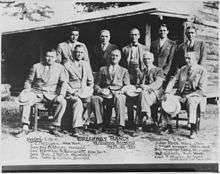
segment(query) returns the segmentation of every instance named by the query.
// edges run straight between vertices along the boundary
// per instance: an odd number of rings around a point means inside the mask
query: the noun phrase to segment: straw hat
[[[20,94],[17,99],[17,101],[20,105],[24,105],[30,103],[36,98],[36,94],[34,92],[30,91],[23,90]]]
[[[87,98],[92,96],[94,91],[92,87],[90,87],[86,86],[86,87],[81,88],[78,93],[78,96],[81,98]]]
[[[135,97],[139,95],[139,93],[143,90],[140,88],[135,88],[137,87],[133,85],[129,85],[125,87],[127,88],[124,89],[126,95],[127,95],[131,97]]]
[[[102,97],[104,98],[111,99],[113,96],[111,92],[108,88],[104,88],[102,93],[101,94]]]
[[[181,108],[180,102],[179,101],[178,96],[171,95],[167,95],[167,97],[166,101],[162,101],[162,107],[164,111],[172,116],[174,116],[180,112]]]

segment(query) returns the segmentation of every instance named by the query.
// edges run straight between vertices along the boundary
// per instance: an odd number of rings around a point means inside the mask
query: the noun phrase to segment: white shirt
[[[118,65],[113,65],[115,66],[111,65],[109,66],[109,70],[110,74],[115,74],[116,69],[120,66],[117,64]]]
[[[168,38],[166,38],[160,39],[160,40],[159,44],[160,42],[160,47],[162,47],[163,46],[167,39]]]
[[[101,49],[104,51],[105,51],[109,43],[102,43],[101,45]]]

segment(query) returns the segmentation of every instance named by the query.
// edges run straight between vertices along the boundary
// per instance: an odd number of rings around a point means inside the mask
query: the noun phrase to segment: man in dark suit
[[[168,74],[170,71],[171,65],[174,57],[176,46],[175,42],[169,39],[168,40],[167,34],[168,36],[169,31],[166,25],[167,24],[162,24],[159,29],[159,39],[156,40],[152,42],[150,50],[154,55],[154,65],[162,69],[166,77],[166,81],[170,80],[169,79],[169,75]]]
[[[176,70],[184,65],[186,65],[185,56],[186,52],[191,51],[195,51],[197,54],[197,63],[200,65],[202,65],[207,56],[207,52],[205,44],[203,41],[200,41],[196,39],[196,28],[193,26],[189,26],[188,28],[187,26],[186,33],[187,38],[186,42],[183,43],[178,46],[175,58],[176,59],[175,62]]]
[[[57,51],[57,62],[60,63],[64,64],[66,61],[70,59],[71,60],[73,59],[72,50],[74,50],[75,46],[78,45],[82,45],[85,51],[85,55],[84,55],[83,59],[89,61],[89,57],[87,48],[85,44],[81,42],[78,41],[79,35],[79,29],[75,27],[68,33],[69,35],[69,40],[66,41],[58,44]]]
[[[92,96],[92,107],[93,107],[98,126],[98,128],[101,132],[102,127],[108,126],[110,122],[112,113],[112,109],[113,105],[115,107],[116,115],[116,121],[118,125],[117,133],[120,137],[123,133],[123,128],[125,125],[125,110],[126,96],[123,94],[122,89],[125,86],[130,84],[129,75],[127,69],[124,68],[118,65],[119,62],[121,58],[121,51],[117,49],[111,52],[111,64],[106,66],[101,67],[99,73],[98,78],[95,85],[95,90],[96,96]],[[109,98],[107,97],[102,97],[106,95],[106,91],[110,91],[110,95],[112,95],[113,96]]]
[[[143,62],[143,53],[147,51],[148,51],[146,46],[142,44],[139,43],[140,33],[138,29],[137,28],[133,28],[130,32],[130,44],[122,48],[122,58],[121,62],[122,66],[123,66],[128,69],[130,75],[132,70],[130,62],[137,62],[135,63],[139,65],[138,66],[139,70],[142,71],[145,67],[145,66]]]
[[[98,72],[100,68],[100,67],[105,66],[110,64],[111,51],[118,48],[119,47],[115,45],[110,43],[110,31],[108,30],[101,30],[100,33],[100,43],[96,44],[94,48],[91,55],[91,62],[92,70],[96,72]]]

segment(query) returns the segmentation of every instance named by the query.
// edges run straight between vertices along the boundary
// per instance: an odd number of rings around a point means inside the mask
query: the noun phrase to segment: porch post
[[[145,30],[145,44],[148,50],[150,51],[151,39],[151,25],[148,23],[146,23]]]

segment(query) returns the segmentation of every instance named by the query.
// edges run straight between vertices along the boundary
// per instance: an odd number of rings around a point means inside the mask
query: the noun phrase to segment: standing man
[[[83,59],[89,61],[89,57],[87,48],[85,44],[81,42],[78,41],[79,35],[79,29],[75,27],[68,33],[69,38],[68,40],[59,44],[58,43],[57,54],[57,62],[60,63],[64,64],[67,60],[72,59],[72,50],[74,50],[75,46],[78,45],[82,45],[84,49],[85,53]]]
[[[187,41],[179,45],[177,51],[175,66],[178,68],[183,67],[181,66],[186,65],[185,58],[185,56],[186,52],[191,51],[195,51],[197,54],[197,63],[200,65],[202,65],[207,56],[207,52],[205,44],[203,41],[200,41],[196,39],[196,29],[194,26],[190,26],[186,28],[186,33]]]
[[[117,131],[117,135],[121,136],[123,133],[123,129],[125,125],[125,110],[126,96],[123,94],[122,89],[125,86],[130,84],[129,75],[127,69],[126,69],[122,67],[118,64],[121,58],[121,51],[117,49],[111,52],[111,60],[110,65],[101,67],[99,73],[97,81],[95,87],[95,91],[97,95],[92,97],[92,107],[93,107],[98,126],[99,131],[98,134],[102,129],[102,127],[105,127],[109,125],[111,118],[112,113],[112,109],[113,105],[115,107],[116,115],[116,121],[118,126]],[[108,94],[113,97],[104,97],[102,96],[107,96]]]
[[[140,33],[138,29],[136,28],[134,28],[130,31],[129,35],[130,39],[130,44],[122,48],[122,52],[123,54],[121,62],[122,66],[123,66],[128,69],[130,75],[133,74],[132,71],[133,70],[131,62],[134,62],[139,65],[138,66],[137,68],[141,71],[145,68],[145,66],[143,62],[143,53],[147,51],[148,51],[146,46],[139,43]]]
[[[142,79],[140,87],[142,88],[142,92],[139,94],[138,99],[137,109],[138,113],[138,121],[140,127],[143,123],[143,120],[148,121],[149,125],[150,126],[156,125],[157,121],[157,119],[156,115],[151,114],[151,107],[152,105],[158,103],[161,98],[163,90],[162,87],[163,82],[165,79],[162,69],[153,65],[154,60],[154,56],[152,53],[146,52],[143,57],[144,65],[145,63],[146,67],[143,72]],[[154,113],[157,114],[157,113],[158,112]],[[153,127],[156,128],[155,126]]]
[[[27,79],[25,83],[24,88],[19,97],[19,100],[22,105],[22,118],[23,130],[16,136],[20,137],[28,133],[30,122],[30,116],[31,108],[34,104],[39,102],[50,103],[58,103],[54,114],[53,121],[50,127],[50,133],[52,133],[59,136],[60,135],[59,130],[60,132],[61,120],[66,108],[66,101],[64,97],[66,93],[66,84],[67,82],[64,67],[61,65],[55,62],[56,58],[56,50],[47,50],[44,62],[34,64]]]
[[[167,36],[169,32],[168,28],[166,24],[161,24],[159,30],[159,39],[156,39],[158,40],[152,42],[150,50],[154,55],[154,65],[162,69],[166,77],[166,81],[168,81],[170,77],[169,77],[168,73],[170,72],[171,65],[174,57],[176,46],[175,42],[169,39],[168,38]]]
[[[110,43],[110,37],[111,39],[110,31],[108,30],[101,30],[100,33],[100,39],[99,37],[100,42],[95,46],[93,50],[91,59],[92,65],[92,70],[96,72],[98,72],[101,67],[104,66],[109,65],[111,60],[111,51],[118,48],[119,47],[115,45]]]
[[[94,81],[90,65],[88,61],[84,61],[83,59],[85,52],[84,47],[81,45],[76,45],[73,53],[74,59],[69,59],[66,63],[65,61],[64,66],[67,72],[69,80],[67,91],[68,97],[72,107],[72,111],[73,121],[72,125],[73,129],[73,135],[78,135],[82,133],[82,128],[86,120],[85,119],[89,116],[84,114],[88,114],[88,109],[90,102],[90,98],[92,95],[93,91]],[[83,93],[87,96],[85,96],[79,95]]]
[[[203,101],[203,97],[206,90],[207,84],[207,71],[200,65],[198,65],[197,58],[197,52],[193,51],[195,52],[187,52],[185,55],[185,60],[187,64],[179,69],[179,70],[175,76],[169,83],[167,86],[165,93],[168,95],[172,93],[172,90],[175,85],[177,85],[177,90],[175,94],[175,95],[179,96],[179,99],[181,103],[186,104],[186,105],[188,112],[189,118],[189,122],[191,125],[190,138],[193,138],[192,139],[196,137],[196,127],[197,109],[198,105],[202,106]],[[167,122],[167,129],[172,129],[170,122],[170,120],[168,117]],[[200,111],[204,111],[204,107],[200,107]],[[167,98],[165,95],[165,99]]]

